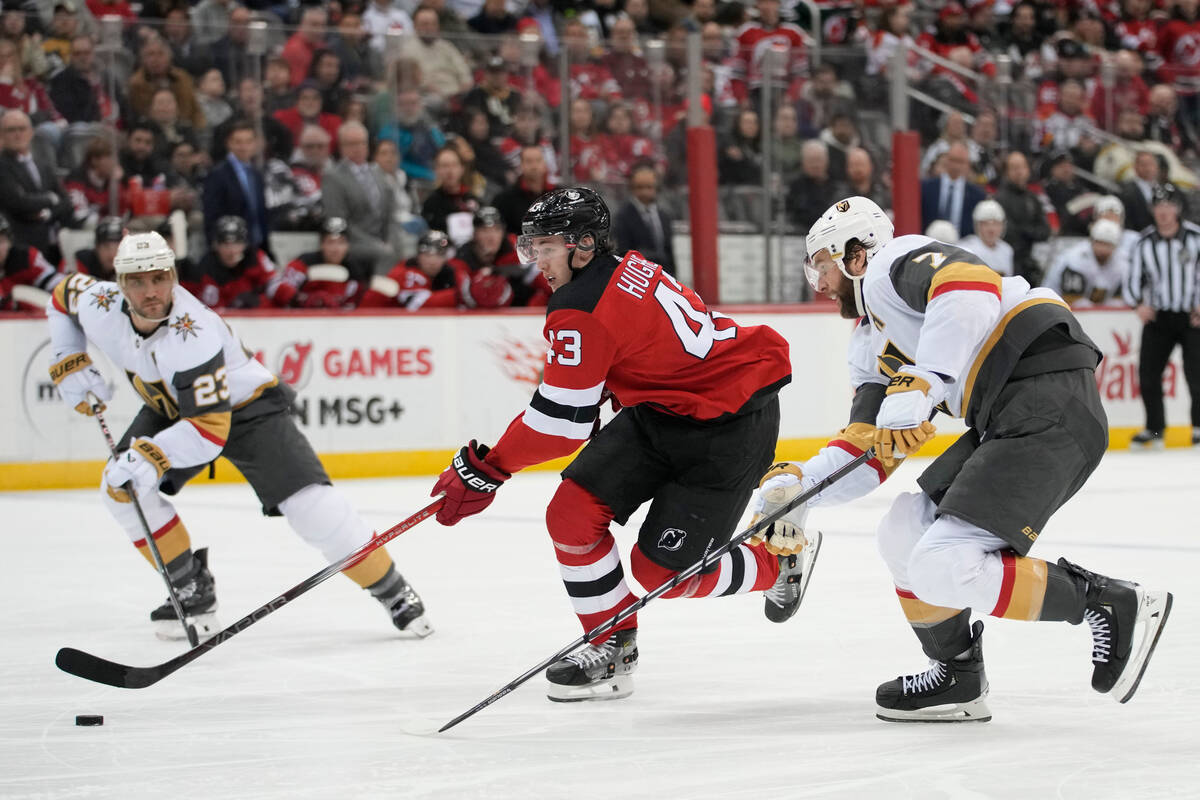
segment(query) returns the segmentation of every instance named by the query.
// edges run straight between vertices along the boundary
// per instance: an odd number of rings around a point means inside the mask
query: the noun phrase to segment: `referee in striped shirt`
[[[1168,182],[1154,186],[1152,197],[1153,226],[1145,230],[1135,245],[1125,292],[1127,302],[1132,305],[1143,324],[1139,358],[1139,378],[1146,417],[1146,428],[1132,438],[1133,447],[1162,447],[1165,424],[1162,377],[1176,344],[1182,345],[1184,372],[1191,401],[1192,445],[1200,443],[1200,227],[1182,219],[1183,199],[1178,189]]]

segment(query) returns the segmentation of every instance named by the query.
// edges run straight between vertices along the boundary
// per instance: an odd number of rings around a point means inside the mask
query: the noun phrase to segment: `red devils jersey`
[[[487,461],[509,472],[571,453],[591,435],[602,400],[611,394],[622,406],[649,405],[671,414],[708,422],[738,412],[754,394],[777,390],[791,379],[788,342],[767,326],[742,327],[721,313],[710,311],[693,291],[633,250],[623,258],[613,255],[601,256],[550,297],[544,333],[549,344],[543,380],[526,410],[516,418],[487,457]]]
[[[742,26],[735,34],[735,54],[731,60],[733,77],[732,87],[735,95],[739,100],[747,98],[747,90],[760,88],[763,83],[762,59],[769,48],[777,46],[787,50],[787,57],[783,63],[783,74],[777,77],[783,85],[801,81],[807,70],[807,54],[803,31],[792,23],[782,23],[769,30],[756,21]]]
[[[10,248],[7,258],[0,266],[0,310],[8,310],[20,307],[15,301],[10,301],[9,296],[14,286],[27,285],[46,291],[52,290],[63,277],[62,273],[44,257],[40,251],[30,246],[14,243]]]
[[[1165,65],[1160,71],[1160,76],[1164,81],[1185,80],[1189,91],[1193,91],[1200,80],[1200,19],[1187,20],[1177,16],[1171,19],[1160,28],[1158,35],[1158,46]]]
[[[219,259],[215,250],[210,250],[201,261],[199,267],[203,275],[198,296],[203,303],[212,308],[251,308],[268,307],[274,300],[281,283],[281,277],[274,264],[264,251],[248,247],[242,260],[232,268],[226,267]]]
[[[469,268],[459,259],[449,259],[437,274],[430,278],[418,267],[418,257],[414,256],[393,268],[386,277],[395,282],[396,294],[392,295],[373,287],[367,291],[360,302],[359,307],[390,307],[396,305],[411,310],[422,308],[455,308],[459,303],[459,283],[468,278]]]

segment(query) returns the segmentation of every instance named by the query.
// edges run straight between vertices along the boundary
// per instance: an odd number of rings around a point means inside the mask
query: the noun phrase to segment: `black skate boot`
[[[633,693],[632,673],[636,670],[638,658],[635,629],[615,631],[600,645],[589,645],[551,665],[545,673],[550,685],[547,698],[556,702],[621,699]]]
[[[972,629],[972,641],[965,660],[954,658],[947,661],[930,660],[930,668],[922,673],[900,677],[879,686],[877,690],[877,716],[880,720],[902,722],[985,722],[991,720],[991,713],[985,702],[988,691],[988,683],[984,668],[981,638],[984,623],[976,621]]]
[[[1132,450],[1156,450],[1163,449],[1165,445],[1162,431],[1153,431],[1148,429],[1144,429],[1132,437],[1130,445]]]
[[[1118,702],[1124,703],[1132,698],[1144,673],[1172,607],[1173,597],[1169,592],[1150,592],[1138,584],[1093,573],[1063,559],[1059,559],[1058,565],[1086,584],[1086,603],[1082,618],[1091,628],[1093,643],[1092,659],[1094,666],[1092,686],[1098,692],[1111,693]]]
[[[180,580],[172,582],[187,622],[194,627],[199,638],[205,640],[221,630],[214,613],[217,606],[214,577],[208,568],[207,547],[194,551],[191,565]],[[153,610],[150,617],[155,626],[157,636],[161,639],[172,641],[185,639],[186,635],[178,619],[169,597],[164,604]]]
[[[806,532],[807,544],[799,553],[788,556],[779,556],[780,572],[775,584],[764,592],[764,613],[768,620],[777,623],[783,623],[796,613],[806,592],[823,538],[821,532],[817,531],[810,534]]]
[[[419,638],[424,638],[433,633],[433,628],[424,616],[425,610],[422,600],[392,564],[383,578],[368,588],[369,592],[381,603],[388,612],[395,627],[400,631],[414,634]]]

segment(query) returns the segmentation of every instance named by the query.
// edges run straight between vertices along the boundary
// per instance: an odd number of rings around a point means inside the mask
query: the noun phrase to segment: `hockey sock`
[[[722,596],[764,590],[772,586],[779,574],[779,558],[767,552],[764,543],[753,546],[741,544],[724,555],[713,572],[697,574],[673,589],[663,594],[662,598],[699,597]],[[636,544],[631,555],[631,565],[634,576],[647,590],[651,590],[672,579],[678,571],[652,562]]]
[[[165,525],[152,533],[154,540],[172,583],[177,584],[191,576],[194,571],[192,554],[190,547],[190,538],[186,529],[178,517],[176,515]],[[158,569],[146,539],[143,537],[132,542],[153,568]]]
[[[319,550],[329,562],[338,561],[364,544],[371,538],[372,532],[342,492],[332,486],[323,484],[311,484],[286,499],[278,505],[293,530],[305,541]],[[364,589],[382,580],[394,563],[385,549],[380,547],[342,572]]]
[[[614,516],[609,508],[575,482],[568,479],[563,481],[546,511],[547,525],[566,590],[585,633],[636,601],[626,582],[617,544],[608,527]],[[637,622],[635,614],[613,630],[636,628]],[[598,644],[611,634],[606,633],[592,644]]]
[[[990,615],[1008,619],[1032,621],[1048,619],[1063,619],[1064,595],[1070,593],[1061,591],[1068,584],[1073,587],[1073,581],[1065,571],[1040,559],[1019,556],[1011,552],[1000,553],[1003,570],[1003,577],[997,602]],[[1055,572],[1055,583],[1060,590],[1048,592],[1050,570]],[[1081,615],[1083,606],[1081,598],[1077,608]],[[1052,608],[1047,609],[1044,604],[1049,598]],[[1048,611],[1052,616],[1045,616],[1044,611]]]
[[[904,613],[927,656],[940,661],[948,661],[970,650],[970,609],[954,609],[931,605],[920,600],[910,591],[896,587],[897,595]]]
[[[192,569],[191,546],[189,534],[172,505],[157,490],[138,494],[138,501],[173,584],[190,576]],[[156,568],[155,562],[146,540],[145,529],[134,505],[124,492],[114,492],[102,480],[101,493],[105,506],[152,568]]]

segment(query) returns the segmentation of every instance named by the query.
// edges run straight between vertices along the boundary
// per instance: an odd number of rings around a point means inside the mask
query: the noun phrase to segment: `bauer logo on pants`
[[[658,543],[658,548],[670,551],[676,551],[681,548],[687,535],[685,531],[675,528],[667,528],[661,533]]]

